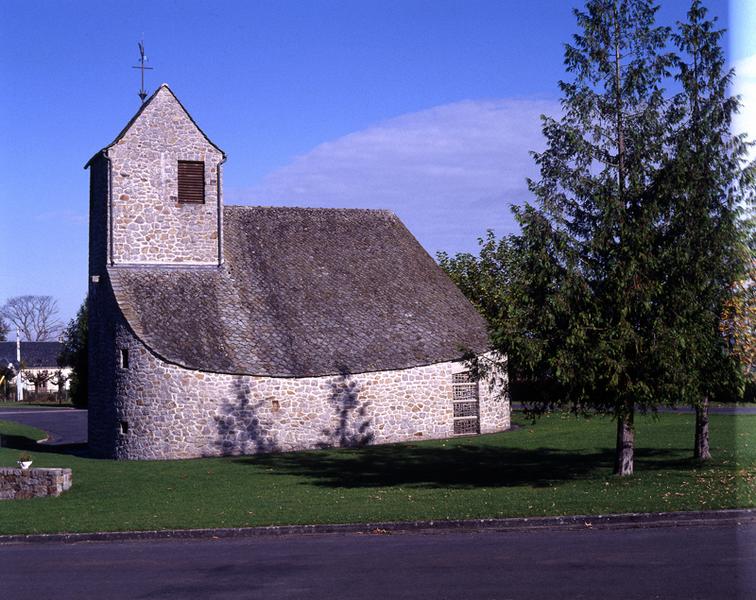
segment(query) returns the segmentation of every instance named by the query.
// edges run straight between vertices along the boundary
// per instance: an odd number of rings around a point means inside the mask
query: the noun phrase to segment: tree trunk
[[[709,401],[708,397],[704,397],[700,404],[696,404],[696,416],[694,454],[694,458],[704,461],[711,459],[709,443]]]
[[[623,411],[617,417],[617,436],[614,473],[620,476],[625,476],[632,475],[634,470],[634,406],[631,404],[625,406]]]

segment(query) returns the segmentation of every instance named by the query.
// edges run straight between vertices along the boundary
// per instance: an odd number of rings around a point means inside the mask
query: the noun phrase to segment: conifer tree
[[[58,361],[60,367],[70,366],[72,370],[70,382],[71,399],[74,405],[80,408],[86,408],[88,404],[88,317],[87,300],[85,299],[78,311],[76,317],[70,321],[63,334],[61,351]]]
[[[734,74],[725,70],[721,38],[700,0],[692,0],[686,23],[678,23],[677,32],[654,24],[656,8],[652,0],[588,0],[584,11],[575,11],[581,32],[565,50],[565,66],[571,80],[561,82],[563,115],[559,118],[542,118],[547,150],[533,155],[542,175],[529,183],[537,201],[514,211],[523,233],[497,242],[490,233],[479,255],[438,256],[441,264],[488,320],[492,345],[506,361],[481,368],[509,369],[510,378],[529,391],[526,408],[534,415],[559,405],[578,413],[609,413],[617,419],[616,474],[633,473],[634,414],[681,402],[694,405],[697,412],[694,455],[702,459],[709,458],[707,400],[715,394],[730,393],[743,378],[736,361],[750,354],[734,341],[746,339],[739,323],[751,323],[733,303],[733,291],[754,259],[747,243],[754,231],[748,220],[737,220],[738,205],[753,207],[755,168],[744,164],[749,142],[728,132],[739,101],[726,93]],[[671,99],[665,98],[663,85],[675,74],[681,91]],[[678,46],[679,57],[665,51],[670,39]]]
[[[744,137],[733,137],[730,132],[732,117],[738,109],[738,99],[727,92],[735,73],[725,68],[725,58],[721,43],[724,31],[716,28],[716,21],[707,18],[707,11],[700,0],[692,0],[686,22],[680,22],[672,37],[679,54],[675,70],[682,89],[672,106],[670,117],[672,128],[670,164],[664,172],[659,189],[667,201],[666,228],[660,246],[666,278],[663,282],[667,307],[677,333],[679,366],[676,372],[680,399],[696,408],[694,456],[702,460],[710,459],[708,427],[708,403],[711,396],[723,394],[732,396],[741,379],[735,355],[727,351],[727,341],[721,334],[720,320],[737,280],[742,276],[746,264],[745,247],[737,216],[738,205],[750,194],[749,171],[743,167],[748,146]]]
[[[617,420],[616,474],[632,475],[634,451],[634,416],[637,410],[646,411],[672,396],[673,386],[666,374],[674,335],[658,311],[663,293],[657,276],[661,270],[655,250],[663,204],[653,188],[666,161],[667,120],[663,85],[672,57],[664,51],[671,32],[655,25],[656,6],[649,0],[588,0],[584,11],[574,10],[581,31],[565,49],[565,67],[572,80],[561,82],[563,117],[542,120],[547,149],[534,155],[541,179],[529,183],[537,201],[515,212],[523,232],[519,243],[524,256],[515,293],[519,307],[514,311],[519,333],[503,349],[513,349],[529,371],[553,378],[563,386],[563,401],[576,410],[591,410],[612,414]]]

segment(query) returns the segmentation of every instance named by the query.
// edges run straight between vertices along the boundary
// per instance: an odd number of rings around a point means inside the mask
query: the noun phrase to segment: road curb
[[[730,510],[652,513],[627,513],[621,514],[457,520],[389,522],[342,524],[295,525],[229,528],[73,533],[0,535],[0,545],[27,543],[121,541],[171,539],[201,539],[340,534],[386,535],[410,533],[439,533],[489,531],[514,532],[548,530],[591,530],[732,525],[756,522],[756,509],[732,509]]]

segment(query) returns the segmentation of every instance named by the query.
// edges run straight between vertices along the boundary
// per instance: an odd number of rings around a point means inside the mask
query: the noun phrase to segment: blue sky
[[[557,111],[563,45],[574,31],[573,3],[565,0],[347,1],[284,0],[210,3],[193,1],[112,2],[4,0],[0,8],[0,77],[4,83],[0,104],[0,204],[3,216],[0,243],[5,265],[0,286],[0,302],[16,294],[50,294],[58,299],[63,320],[72,318],[86,291],[88,174],[82,167],[94,152],[109,143],[138,108],[137,42],[143,35],[150,64],[146,86],[150,92],[166,81],[211,139],[228,153],[224,179],[226,204],[375,207],[393,209],[428,250],[470,251],[488,227],[505,234],[513,228],[507,205],[527,199],[525,177],[535,175],[528,151],[541,148],[538,115]],[[751,39],[754,3],[742,0],[729,13],[744,41],[731,56],[739,61],[756,54]],[[660,22],[684,17],[687,0],[663,1]],[[728,25],[728,6],[726,0],[710,0],[705,4]]]

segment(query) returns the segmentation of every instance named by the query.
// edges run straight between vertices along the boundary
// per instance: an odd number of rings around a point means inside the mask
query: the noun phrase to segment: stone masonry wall
[[[121,317],[115,326],[115,347],[128,350],[128,369],[116,365],[114,375],[116,391],[112,410],[105,406],[98,407],[89,417],[99,419],[96,433],[90,425],[90,447],[101,454],[128,459],[166,459],[293,450],[322,447],[347,446],[449,437],[453,434],[452,373],[461,370],[461,364],[450,362],[395,371],[291,379],[232,375],[187,370],[160,360],[136,338]],[[480,383],[481,433],[505,430],[510,426],[509,401],[493,397],[488,385]]]
[[[115,264],[154,263],[214,264],[219,262],[219,237],[221,230],[219,203],[222,153],[207,140],[166,87],[162,87],[121,138],[108,149],[111,166],[111,181],[112,259]],[[178,203],[178,160],[205,161],[205,203]]]
[[[23,470],[19,468],[0,468],[0,499],[24,499],[47,496],[58,496],[72,486],[72,472],[70,468],[35,468]]]

